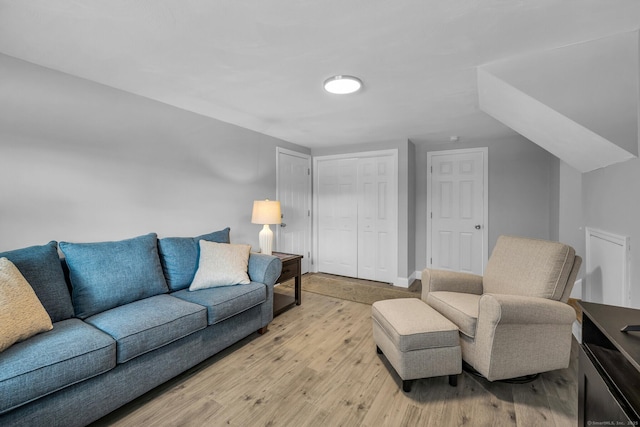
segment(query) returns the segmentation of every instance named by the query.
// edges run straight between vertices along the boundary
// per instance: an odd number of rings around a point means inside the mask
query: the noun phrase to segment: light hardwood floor
[[[383,357],[377,355],[371,333],[370,305],[303,292],[303,305],[294,308],[275,318],[265,335],[254,334],[235,345],[97,422],[96,426],[371,426],[577,426],[577,345],[574,340],[571,365],[568,369],[545,373],[531,383],[518,385],[487,381],[466,373],[459,376],[457,388],[449,386],[446,377],[417,380],[409,394],[400,390],[400,380]]]

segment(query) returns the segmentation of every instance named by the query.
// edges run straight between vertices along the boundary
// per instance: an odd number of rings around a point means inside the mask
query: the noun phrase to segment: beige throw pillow
[[[248,274],[248,262],[250,251],[250,245],[238,244],[217,243],[204,240],[199,240],[200,249],[199,264],[194,278],[189,288],[190,291],[209,288],[251,283]]]
[[[4,256],[0,261],[0,353],[15,344],[39,333],[51,330],[53,327],[49,316],[32,288],[15,265]]]

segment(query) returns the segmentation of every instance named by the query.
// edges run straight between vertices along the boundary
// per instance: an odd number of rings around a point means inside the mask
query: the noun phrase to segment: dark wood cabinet
[[[622,327],[632,324],[640,324],[640,310],[585,302],[580,302],[583,310],[582,341],[579,357],[579,374],[578,381],[579,393],[578,426],[596,425],[639,425],[640,421],[640,332],[621,332]]]

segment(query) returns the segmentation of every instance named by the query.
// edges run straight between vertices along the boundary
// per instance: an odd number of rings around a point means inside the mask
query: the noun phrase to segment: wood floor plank
[[[578,357],[579,350],[577,341],[573,340],[570,369],[558,370],[549,372],[542,375],[545,394],[548,396],[550,408],[556,425],[560,426],[571,425],[577,417],[578,411],[578,391],[575,385],[578,381],[577,373]]]
[[[137,426],[368,426],[486,426],[577,425],[577,363],[572,359],[571,368],[543,374],[533,383],[515,385],[489,381],[464,373],[458,377],[458,387],[450,387],[447,376],[417,380],[409,393],[402,392],[400,379],[383,356],[376,353],[371,331],[371,306],[312,293],[303,292],[303,303],[275,318],[265,335],[254,334],[95,423],[94,427],[111,425],[120,427]]]
[[[362,421],[362,426],[373,427],[383,427],[400,426],[411,403],[411,399],[407,397],[398,385],[392,375],[383,375],[383,380],[381,386],[372,403],[369,410]]]
[[[514,404],[517,422],[524,425],[554,426],[555,422],[550,410],[547,397],[541,392],[544,388],[541,381],[536,380],[535,382],[519,387],[514,387]]]
[[[320,348],[314,349],[314,353],[313,360],[309,366],[318,370],[327,370],[331,371],[335,369],[345,360],[351,360],[355,349],[367,339],[371,333],[371,322],[368,316],[371,307],[361,304],[350,304],[359,310],[351,312],[342,311],[339,319],[340,325],[340,329],[334,329],[330,331],[329,336],[322,337],[322,344]]]
[[[474,394],[483,396],[476,403],[470,416],[475,420],[482,419],[487,425],[506,426],[513,426],[517,425],[516,421],[515,410],[513,399],[513,385],[498,381],[494,382],[490,382],[483,378],[466,372],[463,376],[463,382],[470,384],[471,392]]]

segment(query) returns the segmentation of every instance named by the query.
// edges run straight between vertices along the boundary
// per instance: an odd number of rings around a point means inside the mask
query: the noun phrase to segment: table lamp
[[[269,255],[272,255],[273,236],[273,232],[268,225],[273,224],[281,224],[281,209],[279,201],[272,201],[267,199],[265,200],[255,200],[253,206],[252,218],[251,222],[255,224],[263,224],[263,227],[259,234],[259,243],[261,253]]]

